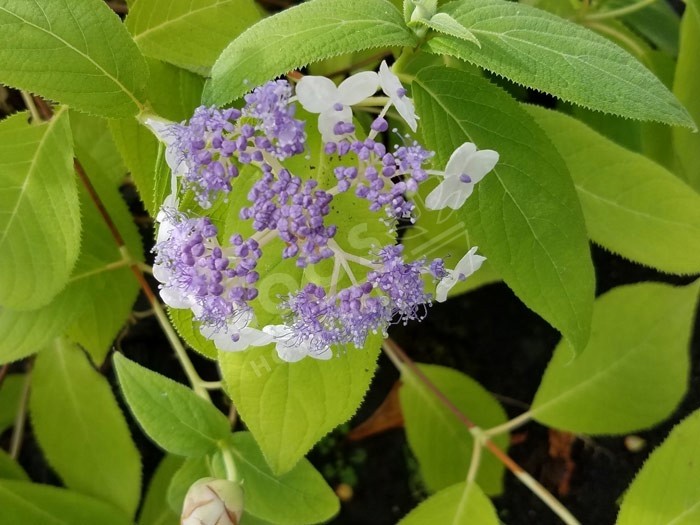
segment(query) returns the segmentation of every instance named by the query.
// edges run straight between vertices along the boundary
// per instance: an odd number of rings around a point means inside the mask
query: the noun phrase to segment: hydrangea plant
[[[566,524],[580,521],[507,453],[510,431],[532,421],[563,431],[589,435],[627,434],[652,427],[671,415],[687,390],[690,342],[700,274],[700,188],[696,52],[700,45],[700,2],[688,0],[682,19],[662,0],[454,0],[310,0],[272,14],[252,0],[36,0],[0,0],[0,79],[26,108],[0,120],[0,433],[9,429],[8,453],[0,448],[0,514],[9,523],[121,524],[208,523],[301,525],[327,522],[340,511],[338,496],[305,456],[325,435],[354,416],[369,388],[382,348],[402,377],[398,396],[407,437],[429,497],[401,519],[402,525],[429,523],[500,523],[490,497],[501,494],[506,467]],[[529,409],[509,420],[499,401],[473,379],[451,367],[416,363],[391,337],[393,325],[423,321],[434,304],[498,280],[562,335]],[[686,418],[652,455],[621,501],[620,525],[691,520],[700,502],[698,464],[688,452],[700,434],[697,411]],[[589,241],[635,262],[679,277],[679,286],[648,282],[618,287],[597,297]],[[119,342],[122,328],[152,314],[171,346],[126,358]],[[37,443],[62,486],[32,482],[19,463],[28,414]],[[127,174],[154,226],[143,238],[118,190]],[[143,480],[134,433],[142,432],[167,454],[153,475]],[[188,384],[158,374],[174,352]],[[211,361],[219,376],[208,381],[195,353]],[[647,504],[662,488],[674,494],[663,503]],[[133,310],[139,292],[150,311]]]

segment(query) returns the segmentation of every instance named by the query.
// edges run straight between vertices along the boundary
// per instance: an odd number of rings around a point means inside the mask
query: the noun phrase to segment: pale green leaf
[[[70,121],[73,138],[75,155],[79,160],[87,173],[92,174],[93,178],[107,178],[115,188],[124,182],[127,170],[120,153],[109,131],[109,120],[74,111],[70,111]]]
[[[127,359],[120,354],[115,354],[114,362],[121,387],[130,409],[146,434],[162,448],[177,455],[190,456],[199,456],[207,454],[216,448],[218,441],[229,435],[229,424],[227,418],[212,405],[197,395],[190,389],[155,372],[149,370]]]
[[[559,98],[593,109],[640,120],[648,120],[697,128],[689,114],[656,77],[631,56],[613,43],[585,28],[546,12],[529,6],[502,0],[458,0],[444,6],[443,10],[472,32],[482,45],[480,49],[464,41],[440,35],[427,42],[427,48],[434,53],[451,55],[468,61],[520,84],[549,93]]]
[[[686,105],[690,113],[696,121],[700,120],[700,75],[698,75],[698,58],[700,54],[700,0],[688,0],[686,10],[681,25],[680,50],[673,86],[674,93],[682,103]],[[692,186],[700,192],[700,133],[693,133],[688,130],[674,129],[673,134],[674,147],[676,154],[679,174]]]
[[[138,525],[177,525],[180,521],[179,513],[174,512],[169,506],[166,498],[169,486],[172,479],[183,463],[183,459],[179,457],[170,455],[166,455],[161,461],[152,477],[147,490],[139,516]]]
[[[49,122],[34,125],[28,124],[29,113],[19,113],[0,122],[0,171],[3,175],[0,184],[0,250],[3,254],[3,267],[0,273],[0,304],[8,308],[27,310],[44,306],[65,287],[79,253],[81,224],[77,188],[72,163],[73,150],[67,108],[61,108]]]
[[[69,105],[82,111],[108,117],[132,116],[138,113],[148,73],[148,68],[143,57],[116,14],[101,0],[54,0],[50,2],[28,2],[24,0],[1,0],[0,8],[0,81],[8,85],[33,92]]]
[[[239,432],[232,435],[229,441],[232,455],[245,492],[245,510],[254,516],[279,525],[302,525],[325,522],[340,511],[339,502],[337,497],[318,471],[305,459],[301,459],[294,468],[285,474],[277,476],[272,472],[251,434],[244,432]]]
[[[402,374],[403,384],[399,392],[399,397],[409,444],[419,463],[421,474],[430,491],[438,491],[464,480],[470,463],[473,449],[473,438],[468,428],[409,370]],[[421,364],[419,368],[442,393],[462,412],[479,427],[487,428],[503,424],[507,419],[505,412],[496,399],[475,381],[459,371],[442,366]],[[484,454],[476,480],[485,494],[494,495],[502,492],[504,465],[490,454]],[[495,436],[493,440],[502,450],[508,447],[508,435]]]
[[[261,18],[260,11],[253,0],[143,0],[135,3],[130,10],[125,22],[134,39],[145,55],[159,59],[198,73],[207,74],[213,63],[224,48],[237,36]]]
[[[346,352],[326,361],[307,358],[295,363],[287,363],[280,360],[273,346],[219,354],[220,364],[226,387],[247,426],[253,433],[273,471],[278,475],[290,471],[318,440],[339,424],[347,420],[355,413],[367,390],[375,369],[380,345],[380,336],[370,336],[364,349],[349,348]],[[285,282],[278,282],[282,288]]]
[[[277,76],[315,61],[364,49],[394,46],[415,46],[416,37],[405,25],[401,14],[388,0],[356,0],[350,3],[345,0],[314,0],[285,10],[256,24],[236,39],[225,49],[212,68],[211,79],[205,89],[204,100],[206,104],[222,105],[239,97],[251,89]]]
[[[445,13],[436,13],[430,20],[420,19],[417,22],[430,28],[437,32],[446,34],[472,43],[479,47],[480,47],[480,43],[473,33],[463,26],[452,17]]]
[[[25,376],[22,374],[8,374],[0,385],[0,435],[6,430],[13,425],[15,419],[25,382]]]
[[[700,463],[696,460],[700,454],[700,411],[696,411],[675,427],[665,441],[651,455],[628,489],[623,499],[617,521],[617,525],[655,525],[659,524],[678,525],[693,525],[700,522]]]
[[[585,350],[576,358],[566,341],[559,344],[541,382],[531,409],[532,417],[543,424],[571,432],[593,434],[623,434],[647,428],[669,417],[687,390],[689,367],[688,349],[698,292],[698,282],[685,288],[656,283],[644,283],[615,288],[597,299],[594,310],[591,338]]]
[[[35,525],[84,525],[89,524],[112,525],[129,525],[133,523],[125,513],[110,504],[79,493],[56,487],[20,481],[0,480],[0,506],[3,522],[8,524]]]
[[[211,463],[209,457],[197,457],[195,458],[187,458],[173,474],[167,487],[166,498],[167,503],[171,511],[179,515],[181,512],[186,494],[192,484],[198,480],[205,477],[216,477],[212,469]]]
[[[574,186],[564,163],[544,133],[529,115],[504,91],[479,76],[468,72],[442,68],[425,68],[417,75],[413,90],[426,144],[436,151],[438,166],[444,166],[452,152],[464,142],[474,142],[479,149],[493,149],[499,152],[500,159],[494,170],[487,175],[461,210],[473,242],[485,254],[496,271],[523,302],[559,330],[579,349],[585,346],[589,333],[594,287],[594,277],[583,216]]]
[[[113,304],[122,309],[130,294],[135,294],[137,286],[130,269],[123,263],[121,255],[95,205],[87,196],[85,190],[80,187],[80,196],[83,225],[81,252],[67,286],[51,303],[37,310],[23,312],[0,308],[0,331],[4,336],[0,341],[0,362],[5,363],[19,359],[39,350],[56,337],[65,333],[67,328],[75,339],[88,343],[95,340],[90,334],[103,342],[112,340],[124,319],[109,310]],[[99,178],[92,178],[96,190],[134,257],[140,260],[141,252],[141,241],[127,208],[116,189],[109,180]],[[104,357],[107,347],[100,347],[93,357],[96,361]],[[71,326],[78,318],[82,321]],[[98,310],[106,307],[106,311]]]
[[[30,481],[29,477],[23,469],[4,449],[0,449],[0,479],[23,481]]]
[[[489,499],[476,484],[459,483],[442,490],[433,495],[423,502],[400,521],[398,525],[424,525],[428,523],[433,523],[443,525],[496,525],[500,523],[493,505]]]
[[[527,110],[548,135],[567,164],[579,195],[589,235],[596,243],[631,260],[671,273],[700,273],[700,195],[665,169],[641,155],[627,150],[598,134],[580,122],[564,114],[533,106],[526,106]]]
[[[204,79],[200,76],[188,71],[158,60],[147,59],[151,73],[147,89],[149,100],[155,112],[163,118],[176,122],[180,122],[190,118],[195,110],[201,103],[201,96],[204,85]]]
[[[48,462],[67,487],[111,503],[129,515],[134,515],[140,499],[141,467],[139,454],[131,438],[127,424],[107,380],[92,367],[86,355],[79,348],[58,337],[51,346],[37,356],[32,374],[32,385],[30,401],[30,412],[34,433]]]

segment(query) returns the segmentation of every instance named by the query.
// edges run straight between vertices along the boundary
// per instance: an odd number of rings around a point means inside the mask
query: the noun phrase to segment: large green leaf
[[[93,178],[108,179],[115,187],[121,185],[125,180],[127,169],[112,137],[109,128],[110,120],[85,114],[75,111],[70,111],[71,130],[73,137],[75,154],[88,174],[92,174]]]
[[[563,161],[539,126],[510,96],[487,80],[468,72],[441,68],[425,68],[417,75],[413,89],[426,143],[435,151],[439,165],[444,166],[451,153],[464,142],[473,142],[481,149],[494,149],[500,153],[500,159],[494,170],[481,182],[462,210],[473,244],[478,245],[498,273],[522,301],[554,326],[579,349],[585,346],[589,334],[594,288],[594,277],[583,217],[573,184]]]
[[[368,388],[376,366],[381,336],[370,336],[364,349],[349,348],[345,354],[338,355],[329,361],[319,361],[308,357],[297,363],[287,363],[280,360],[273,346],[249,349],[244,352],[219,353],[220,364],[226,387],[247,426],[253,433],[273,471],[279,475],[291,470],[317,441],[336,426],[350,418],[356,411]]]
[[[229,424],[227,418],[212,405],[197,395],[190,389],[155,372],[149,370],[124,357],[120,354],[115,354],[114,362],[121,388],[130,409],[146,434],[164,449],[177,455],[190,456],[200,456],[216,450],[218,441],[229,435]]]
[[[356,0],[350,3],[345,0],[315,0],[283,11],[256,24],[236,39],[225,49],[212,68],[211,79],[205,89],[204,99],[207,104],[223,105],[270,79],[304,65],[330,57],[370,48],[377,48],[393,46],[413,46],[417,43],[414,34],[407,28],[399,11],[386,0]]]
[[[548,135],[567,164],[579,194],[589,234],[595,242],[610,250],[630,259],[670,273],[700,273],[700,195],[665,169],[641,155],[629,151],[598,134],[580,122],[564,114],[528,105],[527,110]]]
[[[245,490],[245,510],[254,516],[279,525],[302,525],[325,522],[339,512],[339,500],[318,471],[305,459],[300,460],[294,468],[285,474],[277,476],[272,472],[251,434],[244,432],[239,432],[232,435],[229,441],[236,468]]]
[[[32,387],[30,401],[30,411],[34,433],[48,462],[69,488],[111,503],[131,516],[135,513],[141,494],[141,466],[139,454],[131,438],[127,424],[107,380],[92,367],[87,357],[80,349],[58,337],[51,346],[37,356],[32,375]]]
[[[680,101],[685,104],[691,114],[696,121],[700,120],[700,99],[697,95],[700,91],[700,76],[697,69],[697,61],[700,54],[700,0],[688,0],[681,25],[680,50],[673,86],[673,91]],[[674,129],[673,133],[674,147],[677,158],[678,170],[685,180],[698,191],[700,191],[700,133],[693,133],[688,130]]]
[[[0,341],[0,362],[14,361],[39,350],[56,337],[69,331],[73,338],[86,345],[94,360],[101,361],[104,357],[107,347],[124,321],[133,300],[138,286],[129,268],[124,264],[120,252],[96,207],[81,186],[79,190],[83,218],[81,252],[66,288],[47,305],[39,309],[30,311],[16,311],[0,307],[0,331],[4,336]],[[141,260],[141,241],[128,209],[114,185],[108,178],[91,177],[96,190],[134,257]]]
[[[559,344],[541,382],[531,409],[532,417],[543,424],[568,431],[592,434],[623,434],[650,427],[669,416],[683,397],[687,388],[689,369],[688,349],[700,281],[685,287],[677,287],[656,283],[644,283],[616,288],[600,297],[595,304],[591,339],[585,351],[576,358],[566,341]]]
[[[177,525],[180,521],[180,516],[173,511],[168,505],[166,497],[171,480],[183,463],[182,458],[171,455],[166,455],[161,461],[152,477],[147,490],[139,516],[138,525]]]
[[[459,0],[445,5],[443,10],[452,16],[474,34],[481,44],[480,48],[462,40],[446,36],[439,36],[428,41],[427,48],[434,53],[451,55],[468,61],[520,84],[549,93],[559,98],[593,109],[642,120],[650,120],[696,128],[689,114],[657,78],[630,55],[611,42],[587,29],[539,9],[505,0]]]
[[[25,376],[22,374],[10,374],[5,377],[0,386],[0,435],[11,426],[13,425],[18,408],[25,382]]]
[[[438,523],[442,525],[496,525],[500,523],[494,507],[489,499],[476,484],[472,483],[468,485],[463,482],[444,489],[433,495],[423,502],[400,521],[398,525],[424,525],[428,523]]]
[[[130,525],[133,523],[125,513],[110,504],[79,493],[56,487],[20,481],[0,480],[0,506],[4,523],[22,525],[84,525],[89,524],[112,525]]]
[[[238,35],[260,19],[260,11],[253,0],[150,0],[136,2],[130,10],[126,20],[126,25],[144,54],[176,65],[198,73],[206,74],[222,50]]]
[[[148,71],[144,58],[119,19],[104,2],[97,0],[56,0],[49,2],[28,2],[24,0],[0,0],[0,81],[11,86],[31,91],[69,105],[79,110],[108,117],[134,116],[139,110]]]
[[[403,384],[399,392],[399,396],[409,444],[419,463],[422,476],[430,491],[438,491],[464,480],[470,463],[473,449],[473,437],[468,428],[450,411],[440,401],[414,374],[409,371],[402,375]],[[507,420],[505,412],[496,399],[475,381],[458,371],[447,367],[419,364],[421,370],[450,401],[475,424],[483,428],[488,428],[502,424]],[[502,492],[504,465],[490,454],[484,454],[476,480],[485,494],[494,495]],[[508,435],[499,435],[492,440],[504,450],[508,445]]]
[[[662,445],[653,452],[627,491],[622,502],[617,522],[618,525],[655,525],[659,524],[692,525],[700,522],[700,463],[696,460],[700,454],[700,411],[696,411],[675,427]]]
[[[5,307],[24,310],[44,306],[65,287],[79,253],[81,224],[77,188],[72,163],[73,149],[67,108],[61,108],[49,122],[33,125],[28,124],[29,113],[19,113],[0,122],[0,170],[3,174],[0,185],[0,251],[3,255],[3,269],[0,273],[0,303]]]

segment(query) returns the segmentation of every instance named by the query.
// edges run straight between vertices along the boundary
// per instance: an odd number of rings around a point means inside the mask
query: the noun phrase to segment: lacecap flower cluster
[[[166,145],[166,159],[173,172],[172,189],[156,218],[158,225],[153,273],[160,284],[160,295],[167,306],[191,310],[202,334],[223,351],[238,351],[274,343],[281,359],[291,362],[307,357],[327,359],[350,344],[361,349],[370,333],[385,333],[390,324],[422,319],[433,300],[444,301],[450,288],[478,269],[484,260],[473,247],[451,270],[442,259],[407,261],[400,243],[349,251],[340,240],[346,237],[348,224],[335,224],[331,213],[340,194],[348,194],[365,206],[369,220],[381,221],[385,228],[395,229],[401,221],[414,221],[415,204],[411,199],[430,176],[442,179],[424,202],[429,209],[461,208],[476,184],[497,164],[498,153],[465,143],[453,153],[443,171],[430,169],[435,154],[407,136],[401,138],[403,145],[388,148],[382,140],[389,129],[386,114],[392,107],[415,133],[419,116],[400,81],[383,61],[378,73],[369,71],[350,76],[338,86],[325,77],[305,76],[294,86],[284,80],[271,81],[247,94],[242,109],[199,107],[188,122],[176,125],[151,116],[144,121]],[[292,259],[297,267],[307,269],[324,261],[332,261],[332,277],[325,282],[311,281],[278,300],[278,323],[261,325],[256,319],[260,258],[273,249],[280,259]],[[321,155],[334,160],[331,183],[322,184],[307,173],[295,173],[284,164],[297,155],[309,155],[305,120],[297,118],[297,104],[318,117],[317,124],[323,143]],[[205,213],[220,200],[226,203],[241,177],[246,177],[247,198],[237,211],[239,224],[248,223],[252,236],[235,233],[225,236]],[[352,106],[380,105],[381,109],[366,133],[356,129]],[[201,212],[179,209],[184,194],[192,194]],[[426,276],[437,283],[435,297],[425,289]],[[385,96],[374,97],[381,88]]]

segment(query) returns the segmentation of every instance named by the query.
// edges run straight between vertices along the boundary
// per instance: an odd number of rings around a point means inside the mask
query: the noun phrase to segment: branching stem
[[[500,461],[524,484],[539,498],[567,525],[580,525],[579,521],[549,492],[496,445],[483,430],[479,427],[440,391],[437,387],[402,350],[392,339],[386,338],[383,344],[384,351],[403,375],[407,373],[412,375],[420,382],[463,424],[467,427],[474,437],[475,442],[479,442],[485,447]]]
[[[636,12],[645,8],[657,1],[658,0],[640,0],[636,3],[615,9],[600,12],[592,13],[585,15],[584,20],[590,21],[593,20],[604,20],[624,16]]]

